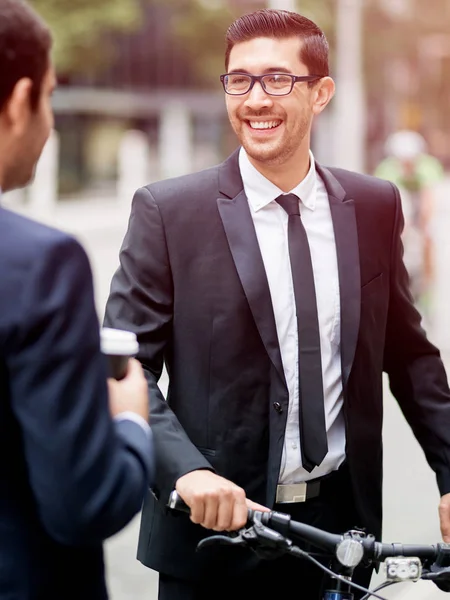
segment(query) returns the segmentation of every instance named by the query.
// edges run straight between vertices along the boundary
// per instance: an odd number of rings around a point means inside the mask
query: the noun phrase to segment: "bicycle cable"
[[[306,552],[302,550],[296,546],[292,546],[288,553],[306,558],[321,568],[325,573],[334,578],[358,590],[366,593],[366,598],[372,596],[381,600],[387,600],[386,598],[375,593],[375,589],[373,592],[368,589],[353,582],[349,580],[344,576],[338,574],[333,571],[311,556]]]
[[[372,591],[370,591],[365,595],[360,599],[362,600],[366,600],[376,592],[389,586],[398,584],[402,582],[394,581],[385,581],[377,587]],[[403,582],[403,583],[407,583],[405,582]]]

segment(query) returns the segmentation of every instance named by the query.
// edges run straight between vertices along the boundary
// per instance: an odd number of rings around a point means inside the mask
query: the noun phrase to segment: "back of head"
[[[42,80],[49,67],[49,55],[52,43],[51,36],[48,28],[42,20],[24,0],[0,0],[0,112],[12,93],[18,81],[24,78],[28,78],[34,83],[31,95],[31,101],[33,108],[38,105]]]
[[[245,42],[259,37],[284,38],[299,37],[302,41],[301,60],[308,68],[308,73],[323,76],[329,76],[329,64],[328,60],[329,46],[326,37],[320,28],[312,21],[297,13],[284,10],[268,9],[262,9],[242,16],[233,22],[226,33],[226,45],[225,64],[227,71],[231,51],[235,44]]]

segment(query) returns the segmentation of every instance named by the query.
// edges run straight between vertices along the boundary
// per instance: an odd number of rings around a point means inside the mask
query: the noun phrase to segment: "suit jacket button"
[[[276,411],[277,412],[281,414],[283,411],[283,409],[280,403],[279,402],[275,402],[274,401],[273,406]]]

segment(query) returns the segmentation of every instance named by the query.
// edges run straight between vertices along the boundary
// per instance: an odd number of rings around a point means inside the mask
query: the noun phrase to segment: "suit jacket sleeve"
[[[52,235],[51,241],[46,240],[31,269],[25,288],[23,310],[24,320],[9,342],[7,362],[11,384],[11,407],[21,428],[30,484],[41,520],[48,533],[59,542],[72,545],[97,543],[121,529],[139,510],[152,472],[151,437],[137,424],[130,421],[114,423],[109,413],[105,366],[99,345],[99,324],[95,310],[90,266],[82,248],[75,240],[63,234]]]
[[[179,477],[196,469],[213,469],[210,464],[191,442],[179,421],[169,406],[157,385],[163,369],[164,355],[170,344],[173,316],[173,282],[163,223],[157,203],[147,188],[142,188],[135,193],[128,229],[120,253],[120,267],[112,280],[110,296],[107,303],[104,325],[133,331],[137,334],[140,346],[139,358],[144,368],[149,385],[151,421],[154,438],[156,461],[155,492],[160,501],[165,504]]]
[[[392,244],[389,311],[387,326],[384,366],[389,376],[391,389],[414,433],[425,453],[428,462],[437,475],[437,481],[441,494],[450,492],[450,394],[445,371],[437,348],[428,341],[420,323],[420,316],[414,306],[409,289],[408,275],[403,262],[403,248],[401,240],[403,221],[400,196],[396,187],[393,185],[396,207]]]

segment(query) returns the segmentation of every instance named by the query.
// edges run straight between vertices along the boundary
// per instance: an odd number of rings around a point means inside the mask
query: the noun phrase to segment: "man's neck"
[[[295,154],[289,159],[281,164],[273,164],[257,161],[250,157],[248,157],[252,165],[268,180],[284,192],[289,192],[302,182],[308,173],[310,168],[310,161],[309,148],[304,152]]]

